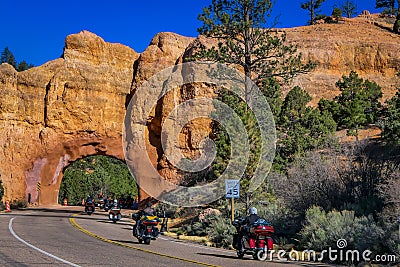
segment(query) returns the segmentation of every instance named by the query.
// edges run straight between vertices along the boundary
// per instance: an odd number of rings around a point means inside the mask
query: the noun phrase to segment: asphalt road
[[[257,261],[248,256],[241,260],[237,258],[235,251],[207,247],[193,243],[180,241],[169,237],[161,236],[156,241],[152,240],[150,245],[139,244],[132,234],[132,220],[125,218],[115,224],[108,220],[106,212],[97,212],[90,216],[73,210],[26,210],[0,214],[0,266],[148,266],[197,266],[201,265],[218,266],[298,266],[303,265],[311,266],[311,264],[302,264],[295,262]]]

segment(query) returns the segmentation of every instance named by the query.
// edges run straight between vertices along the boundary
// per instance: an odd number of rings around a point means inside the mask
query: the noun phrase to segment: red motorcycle
[[[245,219],[241,217],[236,219],[232,223],[235,227],[238,233],[233,235],[233,246],[236,250],[238,258],[243,258],[245,254],[252,255],[254,259],[262,260],[266,260],[269,251],[273,250],[273,240],[271,236],[274,232],[274,229],[272,225],[264,219],[260,218],[254,224],[249,226],[245,225]]]

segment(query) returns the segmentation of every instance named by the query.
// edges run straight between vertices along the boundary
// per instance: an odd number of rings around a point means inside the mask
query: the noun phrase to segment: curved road
[[[248,255],[244,260],[237,259],[235,252],[227,250],[207,247],[162,236],[148,245],[138,244],[137,239],[132,236],[132,220],[125,218],[115,224],[108,220],[106,212],[97,212],[91,216],[72,210],[37,210],[15,211],[0,214],[0,266],[139,266],[205,266],[282,266],[286,265],[299,266],[299,263],[270,261],[262,262],[254,260]],[[303,265],[309,266],[312,264],[308,263]]]

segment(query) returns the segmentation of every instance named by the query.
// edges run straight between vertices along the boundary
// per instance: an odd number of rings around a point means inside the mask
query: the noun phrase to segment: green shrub
[[[284,204],[281,200],[275,200],[277,201],[271,202],[267,205],[255,205],[258,211],[259,215],[271,223],[274,227],[276,236],[286,236],[292,234],[295,228],[293,224],[294,223],[291,217],[290,211]]]
[[[13,209],[26,208],[27,206],[27,201],[23,199],[15,199],[17,200],[12,200],[10,204],[10,208]]]
[[[236,230],[232,224],[230,219],[225,217],[219,216],[215,216],[212,220],[209,227],[208,228],[208,232],[209,240],[214,243],[216,247],[222,247],[227,248],[231,245],[233,240],[233,236],[236,232]]]
[[[129,195],[134,196],[138,195],[137,187],[135,180],[126,164],[118,159],[111,157],[99,155],[93,155],[78,160],[74,162],[65,169],[59,192],[59,197],[58,202],[61,203],[65,197],[71,205],[79,205],[84,197],[85,199],[88,195],[95,196],[100,192],[105,196],[117,197]]]
[[[176,233],[178,236],[183,235],[183,230],[181,229],[179,229]]]
[[[205,236],[207,235],[207,231],[208,223],[200,222],[194,222],[194,223],[190,225],[185,227],[186,233],[189,236]]]
[[[206,209],[201,212],[191,224],[183,227],[185,234],[189,236],[208,236],[209,241],[210,241],[217,247],[221,247],[228,248],[232,243],[233,234],[236,233],[236,230],[232,224],[230,218],[227,216],[222,215],[222,213],[217,210],[212,210]]]
[[[190,225],[186,225],[184,228],[186,235],[191,236],[207,236],[208,230],[213,220],[217,219],[215,218],[221,216],[221,212],[216,209],[209,208],[201,210],[199,209],[193,211],[196,215],[191,222]]]
[[[331,211],[327,213],[320,208],[315,206],[307,210],[306,215],[305,224],[303,228],[300,232],[301,240],[301,244],[304,248],[321,251],[329,247],[336,248],[336,242],[340,239],[344,239],[348,242],[346,248],[351,249],[355,249],[362,251],[366,249],[376,252],[380,250],[379,245],[384,237],[384,233],[383,229],[376,225],[376,224],[371,217],[356,217],[354,211]]]

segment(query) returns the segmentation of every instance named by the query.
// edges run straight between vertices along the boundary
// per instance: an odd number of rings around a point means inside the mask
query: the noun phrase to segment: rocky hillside
[[[348,75],[351,70],[356,71],[362,78],[372,80],[378,83],[383,89],[384,94],[383,100],[392,97],[395,93],[396,89],[400,84],[400,79],[394,75],[400,71],[400,36],[392,33],[378,25],[370,17],[362,17],[346,20],[338,24],[321,24],[310,26],[286,29],[289,40],[297,44],[305,59],[315,61],[318,65],[315,71],[309,74],[300,76],[293,80],[293,84],[299,85],[310,93],[313,98],[313,104],[316,104],[321,97],[330,99],[339,93],[334,83],[344,74]]]
[[[5,199],[27,199],[27,195],[31,193],[33,202],[37,199],[36,183],[41,182],[41,204],[55,204],[63,170],[70,162],[88,155],[97,154],[108,155],[123,159],[123,153],[121,145],[122,125],[130,95],[141,83],[162,69],[182,61],[182,55],[195,39],[171,33],[160,33],[155,36],[146,50],[141,55],[125,45],[107,43],[100,37],[86,31],[66,37],[63,57],[18,74],[8,63],[0,66],[0,144],[3,148],[0,152],[0,177],[5,188]],[[338,92],[334,84],[343,75],[354,69],[364,78],[375,81],[383,87],[384,99],[391,97],[400,83],[400,79],[394,75],[400,71],[400,36],[392,34],[387,30],[372,23],[370,17],[343,21],[339,24],[325,24],[287,29],[288,41],[296,43],[305,60],[315,61],[319,66],[311,73],[296,77],[292,83],[284,88],[287,92],[293,85],[299,85],[313,96],[312,104],[316,104],[321,97],[333,98]],[[159,104],[151,115],[146,136],[146,142],[150,160],[163,176],[170,180],[178,180],[176,171],[168,162],[163,154],[160,141],[161,123],[166,116],[176,105],[189,97],[212,95],[210,90],[199,85],[184,88],[166,96]],[[197,120],[186,127],[180,138],[180,144],[185,153],[190,155],[197,154],[199,141],[209,133],[209,120]]]

